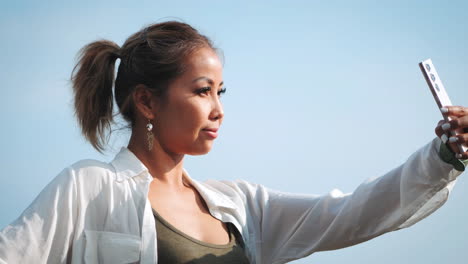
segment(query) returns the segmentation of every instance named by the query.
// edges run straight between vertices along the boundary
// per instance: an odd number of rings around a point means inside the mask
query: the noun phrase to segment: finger
[[[456,124],[455,125],[455,129],[458,129],[463,130],[463,129],[468,127],[468,114],[467,116],[463,116],[452,120],[457,120],[453,122]]]
[[[450,143],[449,141],[448,145],[454,154],[455,153],[456,155],[460,154],[460,149],[456,143]]]
[[[454,156],[458,159],[468,159],[468,152],[463,152],[465,153],[458,153]]]
[[[468,115],[468,109],[467,107],[459,106],[445,106],[440,109],[443,115],[448,116],[454,116],[459,117]]]
[[[466,146],[466,144],[467,143],[463,142],[468,140],[468,134],[465,134],[463,129],[455,129],[457,130],[453,130],[450,134],[448,134],[450,137],[448,141],[448,144],[454,153],[459,154],[463,152],[463,151],[459,146],[463,145]]]
[[[444,120],[440,120],[437,125],[435,129],[435,133],[439,138],[445,133],[441,126],[446,122]]]
[[[446,132],[456,131],[457,132],[462,132],[462,134],[465,130],[465,128],[468,128],[468,116],[465,116],[457,118],[452,117],[452,119],[442,124],[441,123],[441,128]]]
[[[468,141],[468,134],[466,133],[462,134],[456,135],[450,137],[449,140],[450,143],[454,143],[467,145]]]
[[[455,119],[448,122],[439,123],[441,125],[436,128],[438,134],[442,133],[440,137],[442,141],[443,142],[456,154],[460,153],[460,148],[459,150],[458,144],[464,144],[461,142],[464,138],[464,130],[460,128],[456,128],[458,127],[457,119]],[[456,136],[458,135],[462,136],[459,138]]]
[[[440,120],[438,123],[438,124],[435,129],[435,132],[438,138],[439,137],[442,141],[442,142],[448,146],[452,149],[453,147],[446,143],[450,142],[449,141],[449,138],[450,132],[445,131],[442,127],[446,122],[445,120]],[[455,141],[455,139],[452,139],[452,141]]]

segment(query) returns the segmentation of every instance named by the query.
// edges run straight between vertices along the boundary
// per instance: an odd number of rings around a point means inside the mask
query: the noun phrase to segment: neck
[[[128,147],[128,149],[133,152],[138,159],[147,167],[155,182],[166,185],[169,187],[178,188],[183,188],[184,184],[182,177],[183,167],[183,162],[184,154],[171,153],[167,151],[166,152],[155,137],[152,150],[148,150],[146,144],[142,144],[141,139],[138,139],[133,132]]]

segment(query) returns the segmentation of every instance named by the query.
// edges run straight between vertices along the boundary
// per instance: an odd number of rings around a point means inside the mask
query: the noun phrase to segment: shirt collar
[[[115,168],[116,172],[116,180],[119,182],[124,181],[135,176],[139,175],[143,172],[148,172],[148,170],[144,164],[126,147],[122,147],[113,160],[111,161],[111,165]]]
[[[121,182],[142,174],[143,172],[147,172],[148,177],[151,177],[147,168],[128,148],[122,147],[120,151],[116,154],[115,158],[111,161],[111,165],[115,168],[116,172],[116,181]],[[219,208],[219,207],[235,209],[236,205],[229,199],[224,195],[217,190],[211,188],[207,185],[199,182],[191,178],[187,171],[183,168],[183,176],[193,185],[204,199],[207,204],[209,208]]]
[[[200,194],[209,208],[225,208],[236,209],[236,205],[232,200],[228,199],[226,195],[223,194],[219,191],[212,188],[206,184],[198,182],[190,177],[187,171],[183,168],[183,175],[195,188]]]

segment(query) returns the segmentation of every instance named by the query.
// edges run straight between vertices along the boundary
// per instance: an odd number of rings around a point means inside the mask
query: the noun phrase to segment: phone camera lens
[[[440,89],[437,83],[436,82],[435,87],[438,93],[439,91],[440,93]]]
[[[432,81],[436,81],[434,80],[436,79],[434,74],[430,74],[430,77]]]
[[[431,71],[431,68],[429,64],[425,64],[425,66],[427,70],[427,71]]]

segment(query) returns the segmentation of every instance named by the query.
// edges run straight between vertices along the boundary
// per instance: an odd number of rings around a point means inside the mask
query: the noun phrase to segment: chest
[[[245,251],[252,260],[249,238],[241,208],[220,210],[216,205],[210,204],[211,215],[202,197],[194,193],[188,196],[176,197],[170,193],[160,193],[156,195],[146,186],[129,181],[125,186],[122,182],[117,186],[106,186],[99,192],[99,196],[88,199],[80,207],[82,219],[77,222],[77,234],[74,244],[73,254],[76,259],[73,263],[81,263],[85,261],[81,258],[89,253],[88,258],[120,258],[122,254],[129,257],[140,258],[140,263],[152,263],[153,259],[157,257],[157,252],[152,250],[159,247],[156,243],[157,233],[151,208],[158,210],[164,218],[184,233],[196,239],[213,244],[224,245],[231,240],[225,224],[229,222],[234,224],[239,232],[245,231],[239,237],[246,245]],[[219,196],[203,194],[210,200],[219,201]],[[125,241],[129,241],[130,246],[120,243],[124,240],[116,235],[125,237]],[[106,248],[113,248],[113,254],[109,254]],[[88,231],[97,231],[96,235]],[[115,254],[117,247],[119,254]]]
[[[188,190],[184,192],[175,193],[171,192],[149,190],[148,197],[152,208],[166,221],[179,231],[195,239],[212,244],[227,244],[230,240],[228,230],[226,224],[211,215],[206,204],[200,195],[194,190]]]
[[[244,251],[244,246],[238,232],[231,222],[227,224],[228,230],[230,237],[230,241],[225,244],[212,244],[197,240],[176,229],[170,224],[159,216],[157,212],[153,211],[156,222],[157,237],[158,245],[158,260],[162,263],[201,263],[205,264],[212,263],[233,263],[240,264],[249,263]]]

